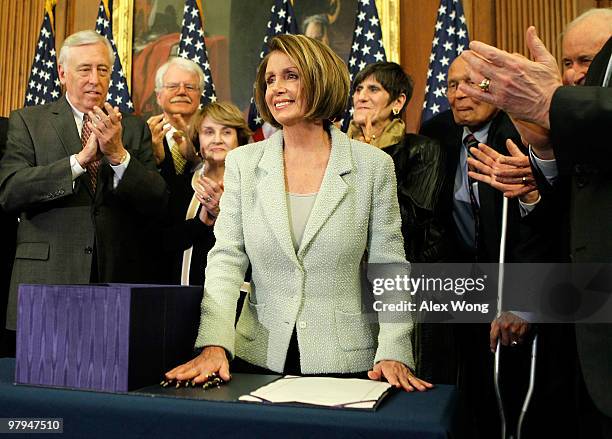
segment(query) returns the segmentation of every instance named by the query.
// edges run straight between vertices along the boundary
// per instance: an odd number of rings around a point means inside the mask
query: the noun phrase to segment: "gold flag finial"
[[[109,21],[112,20],[112,16],[109,9],[109,0],[102,0],[103,5],[105,10],[106,16],[109,20]]]
[[[204,31],[204,22],[203,9],[201,0],[196,0],[196,5],[197,5],[200,16],[202,28],[202,31]]]
[[[49,16],[52,32],[55,33],[54,28],[54,8],[57,4],[57,0],[45,0],[45,10],[46,12]]]

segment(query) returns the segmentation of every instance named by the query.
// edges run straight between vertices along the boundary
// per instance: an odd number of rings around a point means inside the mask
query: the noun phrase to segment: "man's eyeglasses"
[[[180,88],[181,86],[184,87],[187,92],[199,92],[200,88],[198,85],[186,83],[170,83],[163,85],[164,86],[162,87],[171,92],[177,92]]]

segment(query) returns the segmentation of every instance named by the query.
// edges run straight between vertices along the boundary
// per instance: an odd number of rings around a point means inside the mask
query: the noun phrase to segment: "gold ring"
[[[490,83],[491,83],[490,79],[485,77],[478,85],[478,86],[483,92],[488,93],[489,91]]]

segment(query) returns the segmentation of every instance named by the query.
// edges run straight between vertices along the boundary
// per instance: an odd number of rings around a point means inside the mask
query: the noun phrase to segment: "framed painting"
[[[231,101],[243,109],[247,110],[252,93],[252,87],[269,16],[274,0],[202,0],[203,9],[205,40],[218,99]],[[127,77],[131,79],[130,87],[136,113],[145,116],[158,113],[154,89],[154,78],[156,69],[177,52],[183,12],[184,0],[114,0],[113,23],[118,49]],[[357,5],[357,0],[293,0],[299,32],[323,40],[344,59],[348,59],[351,45]],[[388,60],[399,62],[399,0],[376,0],[383,34],[383,40]]]

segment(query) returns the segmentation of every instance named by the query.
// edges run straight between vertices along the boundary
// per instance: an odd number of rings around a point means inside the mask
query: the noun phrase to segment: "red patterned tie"
[[[85,166],[90,177],[90,186],[94,194],[96,190],[97,180],[97,174],[100,164],[100,160],[96,160]],[[92,120],[90,118],[87,114],[84,114],[83,119],[83,124],[81,134],[81,139],[82,147],[84,148],[92,132],[87,123]]]

